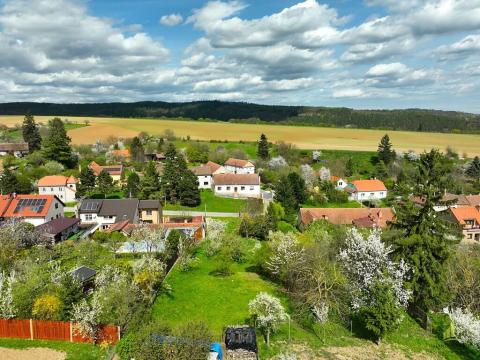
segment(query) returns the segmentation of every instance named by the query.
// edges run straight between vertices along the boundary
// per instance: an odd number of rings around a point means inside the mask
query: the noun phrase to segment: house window
[[[218,186],[217,189],[219,191],[223,190],[222,189],[222,187]]]
[[[372,196],[373,198],[374,194],[373,192],[369,194],[371,195],[369,196]]]
[[[472,234],[468,234],[467,237],[468,239],[472,239]]]
[[[53,193],[54,189],[52,187],[50,191],[52,191]]]
[[[61,187],[60,186],[59,191],[63,191],[63,188]]]
[[[146,214],[147,216],[151,216],[152,214],[152,210],[146,210]]]
[[[364,197],[365,195],[365,193],[361,193],[361,197]]]
[[[244,191],[245,190],[245,186],[241,186],[241,190]]]
[[[55,209],[58,209],[58,203],[55,203]]]
[[[93,215],[91,214],[86,214],[85,216],[85,220],[90,221],[88,220],[93,220]]]
[[[48,190],[45,188],[43,188],[44,193],[46,191]]]
[[[228,185],[226,188],[227,191],[230,191],[231,189],[230,185],[229,187]]]
[[[384,194],[384,192],[380,192],[380,195],[383,196]]]
[[[208,185],[208,182],[205,182],[202,184],[207,185]]]
[[[60,195],[61,200],[63,197],[63,195]]]
[[[250,186],[250,191],[253,191],[254,190],[254,186]]]

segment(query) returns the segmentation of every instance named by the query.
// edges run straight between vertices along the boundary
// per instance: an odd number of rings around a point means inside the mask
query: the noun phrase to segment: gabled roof
[[[467,195],[465,196],[469,204],[469,205],[474,206],[480,206],[480,194],[478,195]]]
[[[202,165],[200,166],[199,166],[191,168],[191,170],[195,175],[200,176],[211,176],[213,173],[212,169],[208,166],[206,165]]]
[[[104,199],[102,205],[98,214],[100,216],[115,216],[117,222],[124,220],[134,221],[136,216],[138,207],[139,201],[138,199]]]
[[[92,279],[96,276],[96,271],[92,269],[85,266],[81,266],[71,272],[72,276],[82,283],[84,283]]]
[[[111,150],[110,154],[113,156],[122,157],[131,157],[130,150],[126,149],[116,149],[112,150]]]
[[[139,200],[139,203],[138,208],[141,209],[147,209],[156,210],[160,208],[161,207],[160,202],[160,200]]]
[[[0,143],[0,151],[27,151],[29,150],[28,143],[24,142],[20,142],[22,143]]]
[[[359,192],[380,191],[387,191],[387,189],[382,181],[375,179],[371,179],[373,180],[360,180],[352,181],[351,185],[353,186],[355,190]]]
[[[32,194],[28,195],[22,195],[10,196],[10,200],[7,206],[1,204],[0,207],[5,209],[1,216],[8,218],[11,217],[25,217],[29,218],[34,217],[45,217],[48,213],[50,208],[55,200],[64,205],[64,203],[54,195],[43,195]],[[2,197],[1,202],[9,201]]]
[[[391,208],[300,208],[300,220],[303,225],[307,225],[316,220],[325,220],[336,225],[355,225],[359,227],[371,227],[374,225],[382,228],[386,227],[388,222],[394,220],[394,214]]]
[[[260,185],[260,178],[258,174],[215,174],[213,180],[215,185]]]
[[[63,217],[65,218],[60,218],[54,219],[36,227],[39,232],[54,235],[60,234],[60,233],[80,222],[80,218],[67,218]]]
[[[77,183],[79,181],[74,177],[72,176],[68,177],[61,175],[52,175],[50,176],[46,176],[41,178],[38,182],[38,186],[65,186],[69,184]]]
[[[478,210],[473,206],[463,206],[459,207],[452,207],[449,209],[452,214],[459,224],[464,225],[466,224],[465,220],[475,220],[479,225],[480,223],[480,211]]]
[[[211,161],[209,161],[206,163],[206,167],[207,166],[211,169],[212,173],[216,172],[218,170],[223,166],[221,165]]]
[[[226,165],[234,167],[238,167],[242,168],[247,167],[252,167],[254,166],[250,161],[241,159],[230,158],[225,162],[225,166]]]
[[[98,164],[94,161],[92,161],[88,166],[94,173],[97,177],[104,170],[111,175],[121,175],[123,172],[123,165],[110,165],[102,166]]]

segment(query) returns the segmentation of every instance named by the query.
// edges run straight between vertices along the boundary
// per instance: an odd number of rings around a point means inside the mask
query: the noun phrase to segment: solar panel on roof
[[[43,211],[44,207],[45,206],[39,206],[37,210],[38,213],[41,213]]]
[[[39,205],[45,205],[47,201],[46,199],[40,199]]]

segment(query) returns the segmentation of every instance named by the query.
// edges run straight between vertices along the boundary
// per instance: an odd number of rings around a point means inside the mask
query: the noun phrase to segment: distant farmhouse
[[[213,185],[213,176],[217,174],[222,174],[227,172],[225,168],[222,166],[213,162],[209,161],[207,164],[195,167],[190,170],[197,176],[200,189],[211,189]]]
[[[106,171],[112,178],[113,180],[117,182],[121,181],[123,173],[123,165],[112,165],[102,166],[98,164],[94,161],[93,161],[88,165],[91,170],[92,170],[95,175],[95,176],[99,176],[102,171]]]
[[[385,185],[382,181],[375,179],[370,180],[359,180],[353,181],[344,188],[350,195],[350,200],[363,201],[379,200],[387,197],[387,189]]]
[[[47,222],[55,219],[64,217],[64,203],[59,198],[54,195],[39,195],[35,194],[27,195],[20,195],[13,194],[9,195],[0,195],[0,219],[17,219],[22,220],[36,226],[41,225]]]
[[[26,155],[28,155],[29,151],[28,143],[22,142],[20,143],[0,143],[0,156],[11,155],[15,156],[16,157],[22,157]]]
[[[44,238],[49,241],[53,245],[61,241],[66,240],[70,236],[74,234],[78,231],[79,227],[80,219],[76,218],[68,218],[63,217],[54,219],[36,227],[37,232]]]
[[[449,215],[452,220],[458,224],[461,228],[463,236],[463,240],[467,242],[473,242],[480,243],[480,212],[478,208],[473,206],[460,206],[458,207],[451,207],[447,210]]]
[[[255,172],[255,166],[248,160],[230,158],[225,162],[224,166],[226,171],[231,173],[238,174],[254,174]]]
[[[227,174],[218,174],[213,176],[214,191],[215,195],[242,198],[261,198],[260,178],[258,174],[251,173],[239,174],[225,173]]]
[[[76,200],[76,195],[78,179],[72,176],[67,177],[60,175],[54,175],[50,176],[46,176],[40,179],[37,184],[39,193],[41,195],[55,195],[61,200],[65,202],[72,202]]]

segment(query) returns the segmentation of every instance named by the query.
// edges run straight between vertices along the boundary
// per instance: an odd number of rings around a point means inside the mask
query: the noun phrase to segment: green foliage
[[[126,190],[126,192],[130,198],[137,198],[141,191],[140,180],[140,179],[137,173],[135,172],[131,172],[133,173],[130,173],[127,179]]]
[[[209,148],[207,144],[198,142],[193,142],[188,146],[186,151],[187,157],[190,162],[199,163],[206,163],[209,159]]]
[[[383,161],[385,165],[388,165],[395,160],[395,151],[392,149],[392,145],[389,138],[388,134],[385,134],[382,138],[379,144],[377,152],[378,159],[379,161]]]
[[[87,193],[91,191],[95,188],[96,180],[95,175],[90,167],[86,166],[84,166],[81,171],[79,177],[79,183],[77,187],[77,190],[78,196],[83,196]]]
[[[200,192],[198,188],[198,179],[196,175],[190,170],[186,169],[183,174],[179,182],[179,192],[180,204],[184,206],[193,207],[200,205],[201,200],[200,196]]]
[[[480,158],[477,156],[476,156],[469,165],[469,166],[466,171],[467,175],[474,179],[478,181],[480,181]]]
[[[267,138],[265,134],[261,134],[260,139],[257,145],[257,156],[259,159],[266,160],[269,158],[269,146]]]
[[[106,194],[110,192],[112,187],[113,187],[113,179],[106,170],[102,170],[98,176],[96,180],[96,183],[99,190],[101,194]]]
[[[137,136],[132,139],[130,146],[130,152],[132,161],[139,162],[145,161],[144,160],[144,149],[141,140]]]
[[[70,145],[71,139],[67,135],[64,124],[61,119],[55,118],[48,122],[48,130],[47,135],[43,142],[43,153],[46,159],[53,160],[58,162],[68,167],[72,167],[76,164],[76,159],[73,155]]]
[[[345,171],[344,173],[346,177],[350,177],[355,173],[355,169],[354,164],[352,157],[349,157],[346,162],[345,165]]]
[[[283,207],[286,213],[289,214],[295,213],[299,205],[293,189],[289,180],[287,176],[281,176],[275,185],[275,200],[279,202]]]
[[[41,145],[42,139],[40,135],[39,129],[34,119],[33,115],[29,113],[25,117],[22,126],[22,133],[24,141],[28,144],[29,148],[29,152],[33,152],[41,149]]]
[[[4,171],[4,172],[0,178],[0,189],[2,194],[12,194],[16,192],[18,188],[18,183],[16,175],[7,167]]]
[[[269,231],[273,231],[276,230],[276,224],[270,217],[262,215],[258,215],[252,216],[244,215],[241,220],[239,230],[239,234],[244,237],[249,237],[256,238],[260,240],[264,240],[267,239]]]
[[[383,160],[381,160],[376,164],[375,168],[375,172],[374,176],[379,179],[385,181],[388,177],[388,170]]]
[[[157,172],[155,163],[151,160],[147,165],[144,172],[144,176],[141,180],[141,197],[145,199],[154,198],[158,198],[160,189],[160,178],[158,172]]]
[[[298,206],[306,201],[307,195],[305,180],[296,172],[292,172],[288,174],[288,183],[289,181],[298,209]]]
[[[374,334],[378,340],[382,339],[387,333],[391,332],[398,327],[402,315],[402,311],[398,304],[395,296],[390,284],[377,281],[375,281],[370,288],[370,302],[365,306],[360,309],[360,316],[366,328]]]

